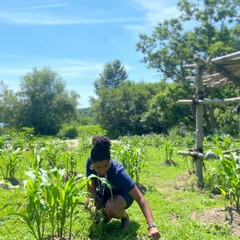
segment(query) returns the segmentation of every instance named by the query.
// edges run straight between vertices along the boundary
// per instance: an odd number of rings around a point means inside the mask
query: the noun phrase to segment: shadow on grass
[[[126,229],[124,229],[124,230],[120,228],[121,223],[120,220],[112,220],[110,223],[106,224],[92,224],[89,230],[89,236],[88,236],[90,240],[136,240],[137,238],[137,231],[140,225],[135,221],[131,221],[130,226]]]

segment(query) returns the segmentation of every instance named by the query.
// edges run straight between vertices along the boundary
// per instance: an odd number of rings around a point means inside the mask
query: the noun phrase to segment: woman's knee
[[[114,204],[112,202],[110,198],[106,203],[105,208],[107,212],[113,212],[114,208]]]
[[[105,209],[108,216],[112,218],[123,218],[125,214],[125,208],[120,207],[118,204],[108,203],[110,204],[106,204],[106,208]]]
[[[111,199],[109,199],[106,203],[105,207],[106,211],[110,213],[114,213],[116,211],[116,207],[117,207],[115,202]]]
[[[126,207],[126,203],[125,199],[121,196],[116,196],[113,198],[108,200],[105,206],[106,211],[110,213],[114,213],[118,212]]]

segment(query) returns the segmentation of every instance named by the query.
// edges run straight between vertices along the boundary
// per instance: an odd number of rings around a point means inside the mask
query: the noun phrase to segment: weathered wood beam
[[[221,82],[209,84],[204,84],[204,86],[211,88],[215,88],[225,86],[231,84],[231,82],[229,81],[225,82],[226,83],[222,82]]]
[[[207,79],[203,81],[204,85],[217,83],[222,82],[226,83],[228,80],[228,79],[223,76],[220,76],[215,78],[209,79]]]
[[[225,103],[240,102],[240,97],[235,97],[237,98],[221,99],[217,99],[213,100],[209,99],[199,100],[195,100],[194,103],[196,103],[204,105],[211,104],[221,104]],[[192,104],[193,102],[193,100],[178,100],[177,103],[180,104],[184,105],[185,104]]]
[[[224,63],[221,64],[222,66],[226,68],[230,71],[234,70],[232,71],[238,71],[239,69],[239,65],[240,59],[237,60]]]
[[[240,102],[240,97],[235,97],[237,98],[222,99],[216,99],[210,100],[206,99],[202,100],[197,100],[196,102],[200,104],[205,104],[203,105],[208,104],[217,104],[222,103],[220,104],[225,103],[227,103]]]
[[[219,159],[220,157],[220,155],[210,152],[204,153],[200,153],[196,151],[178,151],[178,154],[182,156],[188,156],[196,158],[205,159]],[[231,157],[230,155],[224,154],[224,157],[228,159],[232,158]],[[229,150],[222,153],[227,153],[234,152],[234,150]],[[236,157],[239,158],[240,160],[240,157]]]
[[[206,82],[207,79],[209,82],[209,80],[213,81],[217,81],[223,79],[228,79],[226,77],[221,74],[217,74],[213,75],[211,77],[207,78],[206,78],[202,81]]]
[[[211,65],[213,66],[215,70],[223,75],[231,81],[235,82],[240,83],[240,77],[238,77],[233,74],[228,70],[221,65],[213,63]]]
[[[215,81],[209,84],[209,87],[218,87],[223,86],[227,84],[227,79],[225,78],[218,81]]]
[[[236,52],[222,56],[223,57],[219,57],[212,59],[212,62],[216,62],[219,63],[227,61],[225,60],[235,59],[240,57],[240,51]]]
[[[203,80],[203,83],[206,84],[210,83],[214,80],[211,78],[207,78]]]
[[[193,100],[178,100],[177,103],[178,104],[186,105],[184,104],[188,105],[186,104],[192,104],[193,102]]]
[[[183,156],[198,157],[196,158],[207,159],[218,159],[219,157],[219,155],[212,153],[207,153],[207,154],[196,152],[198,151],[178,151],[178,154]]]
[[[189,64],[184,66],[186,68],[194,68],[198,65],[196,64]]]
[[[239,149],[235,149],[227,150],[223,151],[223,153],[229,153],[233,152],[240,153],[240,147]]]

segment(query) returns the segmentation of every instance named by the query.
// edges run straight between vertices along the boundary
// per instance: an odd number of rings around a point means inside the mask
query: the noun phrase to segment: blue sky
[[[33,68],[39,68],[48,67],[55,71],[63,78],[67,90],[72,90],[76,91],[80,94],[79,105],[82,108],[89,106],[89,97],[94,96],[94,91],[93,82],[102,71],[105,63],[118,59],[123,63],[128,72],[129,79],[135,81],[154,82],[159,81],[160,77],[156,70],[148,69],[146,64],[141,62],[143,55],[136,51],[136,44],[139,40],[139,33],[151,34],[157,23],[167,18],[177,17],[177,0],[72,0],[1,0],[0,5],[0,79],[11,89],[15,91],[19,90],[19,86],[22,78],[25,74],[31,72]]]

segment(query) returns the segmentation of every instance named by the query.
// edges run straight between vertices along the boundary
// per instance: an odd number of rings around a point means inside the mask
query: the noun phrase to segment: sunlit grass
[[[194,175],[184,180],[180,176],[188,173],[192,166],[191,159],[186,160],[177,154],[178,149],[175,145],[172,159],[175,164],[167,165],[165,162],[165,156],[163,147],[160,145],[156,146],[149,146],[147,147],[145,164],[140,173],[140,183],[146,190],[145,196],[150,205],[157,225],[162,235],[162,239],[169,240],[182,240],[186,239],[197,240],[201,239],[218,240],[227,240],[234,239],[229,232],[229,226],[217,224],[207,224],[194,219],[193,214],[203,212],[207,209],[220,207],[224,208],[225,202],[222,197],[212,198],[209,192],[201,190],[196,188]],[[94,224],[88,212],[84,210],[83,206],[79,206],[79,218],[73,223],[73,239],[86,240],[125,240],[148,239],[147,234],[147,225],[140,209],[135,201],[132,206],[128,211],[131,221],[130,227],[123,232],[120,228],[120,220],[113,220],[107,224]],[[0,240],[30,240],[34,239],[23,224],[12,220],[6,221],[16,209],[13,204],[26,202],[21,189],[8,189],[1,186],[0,189]],[[85,152],[77,158],[77,165],[76,169],[78,173],[85,174],[85,165],[89,152]],[[16,175],[21,181],[25,179],[24,171],[28,170],[29,164],[24,162],[21,168]],[[214,160],[210,163],[206,163],[206,167],[210,167],[214,165]],[[10,205],[7,207],[3,206]]]

